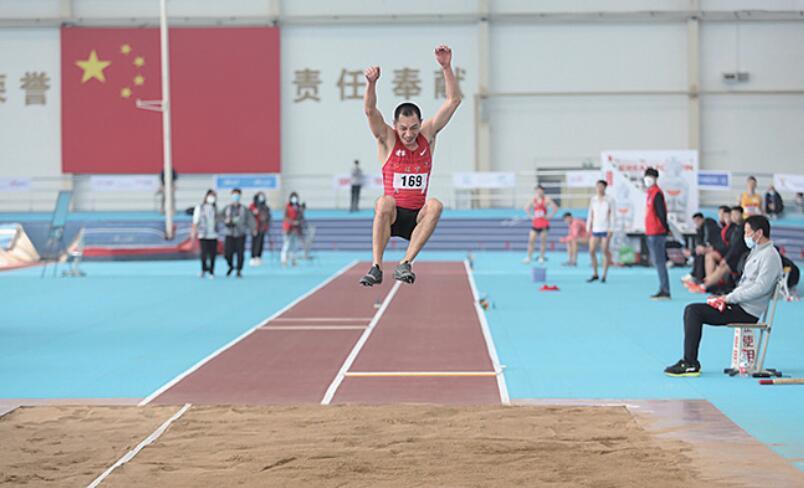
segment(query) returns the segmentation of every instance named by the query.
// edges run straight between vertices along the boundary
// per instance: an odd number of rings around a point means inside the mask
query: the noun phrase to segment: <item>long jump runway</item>
[[[509,403],[501,371],[468,267],[461,262],[425,262],[414,265],[417,278],[415,285],[400,284],[392,279],[393,263],[385,263],[385,280],[381,286],[362,288],[357,282],[369,263],[356,263],[346,268],[277,314],[203,360],[143,400],[141,404],[224,404],[383,403],[494,404]]]

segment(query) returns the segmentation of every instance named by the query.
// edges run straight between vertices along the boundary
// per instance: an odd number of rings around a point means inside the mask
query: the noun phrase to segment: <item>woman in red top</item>
[[[540,184],[536,188],[536,194],[533,200],[529,202],[525,207],[525,211],[532,220],[531,224],[532,228],[529,234],[527,257],[522,262],[526,264],[531,262],[537,236],[541,237],[539,263],[545,263],[546,242],[547,236],[550,226],[550,221],[557,211],[558,207],[552,199],[545,195],[544,189]]]
[[[297,192],[292,192],[289,197],[289,201],[285,208],[282,228],[283,230],[283,246],[281,252],[281,262],[282,266],[286,266],[289,258],[294,267],[296,264],[295,253],[300,233],[300,206]]]

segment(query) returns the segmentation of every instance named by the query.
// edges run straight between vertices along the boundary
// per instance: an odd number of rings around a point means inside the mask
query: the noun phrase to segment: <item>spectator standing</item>
[[[230,276],[232,272],[236,270],[236,276],[242,279],[242,272],[245,250],[245,245],[246,237],[253,227],[253,219],[251,213],[241,202],[242,192],[239,188],[234,188],[231,193],[231,203],[224,208],[223,213],[223,220],[225,232],[224,251],[225,256],[228,266],[227,276]],[[237,259],[235,263],[235,256]]]
[[[206,193],[203,202],[194,208],[192,219],[191,235],[193,239],[198,238],[200,245],[200,256],[202,269],[200,275],[202,279],[208,274],[209,279],[214,279],[214,267],[217,254],[218,236],[217,228],[220,222],[220,216],[217,209],[216,202],[216,192],[210,188]]]
[[[262,264],[262,257],[265,237],[270,232],[271,210],[267,203],[265,194],[259,191],[254,197],[252,202],[249,206],[254,222],[254,230],[252,234],[251,256],[250,265],[255,266]]]
[[[160,177],[160,186],[157,192],[161,196],[160,203],[160,213],[163,214],[165,213],[165,200],[166,196],[165,187],[165,174],[164,169],[160,171],[159,179]],[[174,212],[175,210],[175,202],[176,182],[178,178],[178,175],[175,169],[172,169],[171,180],[172,183],[171,188],[171,201],[174,202]]]
[[[285,207],[283,222],[283,246],[281,252],[281,262],[282,266],[287,266],[289,259],[292,266],[296,266],[296,261],[295,254],[301,232],[301,209],[298,195],[296,192],[292,192]]]
[[[354,166],[351,172],[351,197],[350,212],[357,212],[359,209],[360,192],[364,181],[364,175],[359,165],[359,160],[354,160]]]
[[[657,271],[659,279],[659,291],[649,298],[656,300],[667,300],[671,299],[669,281],[666,263],[667,259],[666,248],[666,235],[669,229],[667,221],[667,210],[664,195],[658,184],[659,172],[654,168],[646,168],[644,175],[644,183],[647,189],[646,211],[645,218],[645,230],[650,257]]]
[[[756,192],[757,182],[756,178],[753,176],[749,176],[746,181],[746,191],[741,194],[737,205],[741,206],[744,210],[743,219],[747,219],[750,215],[763,215],[762,200],[761,195]]]
[[[586,282],[593,282],[599,280],[596,247],[600,245],[603,257],[603,270],[601,279],[602,284],[606,282],[607,274],[612,258],[609,246],[613,229],[615,202],[606,195],[607,181],[599,180],[596,184],[596,194],[591,198],[587,218],[587,231],[590,235],[589,240],[589,251],[594,274]]]
[[[784,203],[780,194],[776,191],[774,186],[770,185],[764,197],[766,213],[769,218],[774,219],[781,215],[784,209]]]

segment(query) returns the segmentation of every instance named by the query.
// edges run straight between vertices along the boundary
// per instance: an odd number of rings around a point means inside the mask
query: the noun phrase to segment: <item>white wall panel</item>
[[[676,24],[494,24],[491,31],[491,77],[492,91],[501,92],[522,91],[615,90],[682,90],[686,84],[686,25]]]
[[[0,30],[0,76],[4,76],[4,90],[0,95],[6,101],[0,102],[0,176],[57,176],[61,174],[61,148],[60,109],[61,99],[59,31],[54,28],[44,29],[12,29]],[[22,87],[22,79],[28,73],[38,75],[44,72],[49,88],[44,91],[44,100],[26,98],[26,91]]]

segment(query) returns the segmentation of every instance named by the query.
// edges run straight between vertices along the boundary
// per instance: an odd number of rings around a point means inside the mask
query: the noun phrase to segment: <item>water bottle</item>
[[[743,348],[741,351],[739,364],[738,368],[740,376],[747,376],[748,370],[748,362],[745,350]]]

